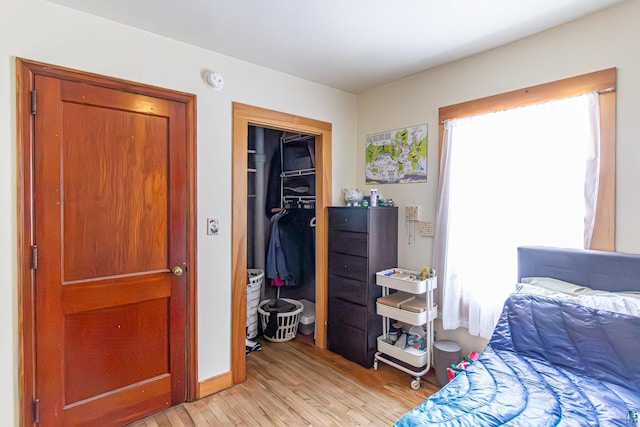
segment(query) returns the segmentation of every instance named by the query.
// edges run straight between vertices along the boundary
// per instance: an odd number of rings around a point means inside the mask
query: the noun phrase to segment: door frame
[[[235,102],[233,107],[232,188],[232,263],[231,322],[231,361],[232,383],[237,384],[246,380],[246,360],[245,347],[246,329],[247,207],[248,127],[252,126],[315,135],[316,187],[316,257],[315,264],[316,286],[315,296],[316,320],[316,346],[326,349],[326,328],[328,292],[327,267],[327,244],[328,240],[327,209],[332,200],[332,183],[331,150],[332,124],[316,120]]]
[[[20,425],[31,425],[35,423],[34,404],[36,397],[35,358],[35,297],[32,247],[34,239],[33,174],[33,139],[34,125],[31,94],[33,90],[35,75],[41,75],[180,102],[185,104],[187,117],[187,180],[186,184],[187,198],[187,255],[188,259],[186,304],[187,320],[187,370],[186,374],[187,400],[196,399],[197,381],[197,301],[196,296],[197,284],[196,199],[196,99],[195,95],[38,62],[16,57],[16,98],[17,207],[18,315],[19,387]]]

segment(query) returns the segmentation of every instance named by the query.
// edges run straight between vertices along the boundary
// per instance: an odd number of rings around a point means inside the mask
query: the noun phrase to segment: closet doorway
[[[314,190],[315,204],[315,276],[316,346],[326,349],[327,285],[327,208],[331,203],[331,124],[320,121],[238,103],[233,103],[233,145],[232,248],[232,330],[231,367],[233,385],[246,380],[246,360],[245,349],[246,327],[246,283],[248,236],[248,194],[249,183],[247,171],[249,167],[249,132],[257,128],[279,132],[283,135],[301,134],[311,136],[314,140],[315,186]]]
[[[250,125],[248,139],[247,264],[249,272],[260,270],[264,272],[259,301],[281,298],[315,303],[315,136],[260,127]],[[253,340],[259,333],[257,309],[258,305],[258,291],[255,286],[247,288],[247,337]]]

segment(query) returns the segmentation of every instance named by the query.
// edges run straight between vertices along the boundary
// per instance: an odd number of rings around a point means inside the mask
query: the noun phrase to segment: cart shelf
[[[413,325],[423,325],[437,317],[437,306],[433,306],[430,312],[426,310],[418,313],[389,306],[378,302],[376,305],[377,309],[377,313],[381,316],[393,319]]]
[[[398,268],[394,268],[381,271],[376,273],[376,284],[380,286],[401,291],[408,292],[412,294],[424,294],[425,292],[434,290],[437,286],[437,282],[434,278],[420,279],[420,273],[416,271]]]
[[[420,386],[421,376],[427,373],[431,366],[433,355],[433,322],[437,315],[437,307],[433,302],[433,292],[437,285],[436,277],[422,279],[417,271],[395,268],[381,271],[376,273],[376,284],[382,287],[382,297],[377,300],[376,307],[377,312],[383,319],[383,334],[377,338],[377,352],[374,357],[374,370],[378,368],[378,362],[383,362],[415,377],[410,386],[417,390]],[[426,332],[425,336],[426,344],[424,349],[420,349],[410,346],[403,348],[396,346],[389,338],[391,318],[406,325],[423,326]],[[392,290],[399,291],[393,294]]]

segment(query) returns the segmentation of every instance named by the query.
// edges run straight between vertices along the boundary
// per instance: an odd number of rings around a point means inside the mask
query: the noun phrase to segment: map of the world
[[[366,168],[365,172],[367,184],[408,183],[427,182],[427,149],[428,143],[427,124],[366,135]]]

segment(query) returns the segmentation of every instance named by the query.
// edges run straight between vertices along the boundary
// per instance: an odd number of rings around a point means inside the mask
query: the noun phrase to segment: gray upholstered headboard
[[[518,280],[524,277],[550,277],[585,286],[595,289],[613,291],[640,291],[640,255],[613,252],[559,248],[536,246],[523,246],[518,248]]]

